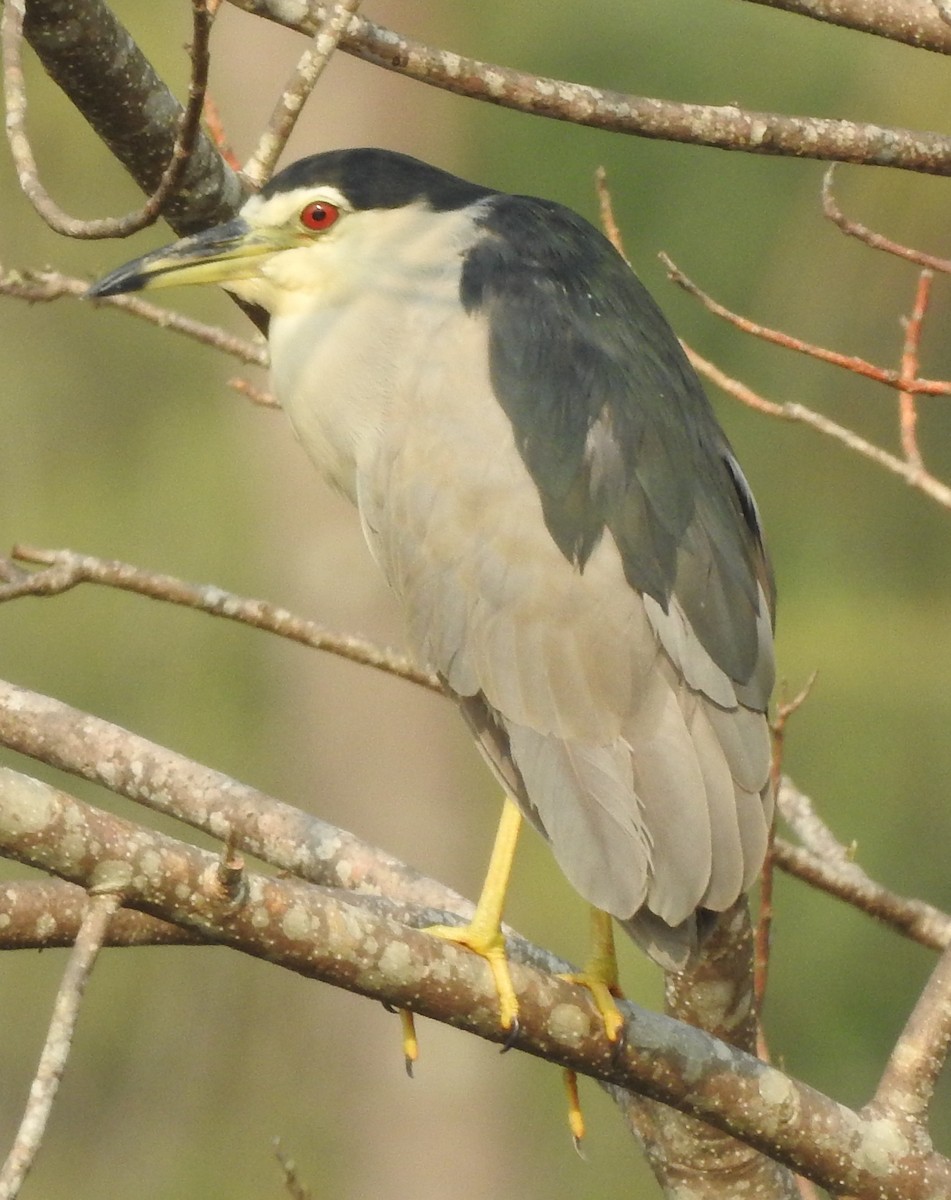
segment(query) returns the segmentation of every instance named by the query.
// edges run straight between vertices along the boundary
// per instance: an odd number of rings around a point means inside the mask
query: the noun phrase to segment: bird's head
[[[322,153],[299,161],[279,173],[258,193],[250,197],[235,218],[124,264],[93,285],[86,294],[95,299],[143,290],[185,284],[216,283],[274,314],[313,303],[317,292],[331,296],[339,290],[361,285],[367,275],[376,275],[413,257],[413,247],[433,233],[433,213],[453,213],[466,209],[491,192],[410,157],[382,150],[358,149]]]

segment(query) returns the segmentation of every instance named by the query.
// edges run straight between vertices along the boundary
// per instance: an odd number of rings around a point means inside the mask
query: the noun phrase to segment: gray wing
[[[684,438],[665,438],[670,413],[641,423],[634,446],[618,444],[619,411],[608,402],[592,409],[571,470],[540,450],[524,444],[512,381],[530,378],[543,395],[554,387],[540,364],[528,374],[523,364],[499,365],[498,324],[484,306],[471,305],[469,314],[450,317],[394,403],[372,459],[358,465],[358,500],[368,542],[401,602],[415,653],[446,679],[495,774],[549,841],[567,879],[589,902],[617,916],[656,959],[671,967],[682,965],[692,944],[696,909],[724,910],[751,884],[763,861],[771,816],[768,731],[764,714],[772,682],[770,579],[748,490],[710,413],[699,462],[677,462]],[[687,498],[675,487],[686,470]],[[566,441],[561,433],[553,441],[555,456]]]

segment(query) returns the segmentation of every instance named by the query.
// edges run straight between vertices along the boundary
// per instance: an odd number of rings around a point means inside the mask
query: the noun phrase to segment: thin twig
[[[257,387],[244,378],[234,377],[226,381],[227,386],[249,400],[254,404],[261,407],[280,409],[281,405],[272,392]]]
[[[0,1173],[0,1200],[14,1200],[34,1161],[42,1141],[48,1119],[68,1058],[85,988],[99,952],[110,918],[119,906],[119,898],[114,892],[90,895],[87,908],[55,1001],[47,1037],[32,1085],[23,1118],[8,1157]]]
[[[802,340],[778,330],[761,325],[735,313],[709,296],[682,272],[664,252],[658,255],[667,269],[669,278],[702,303],[709,311],[727,321],[743,332],[780,346],[806,355],[893,388],[928,395],[951,395],[951,382],[922,379],[904,381],[900,372],[879,367],[861,358],[842,354]]]
[[[613,201],[607,179],[607,171],[602,165],[596,169],[595,182],[599,205],[599,213],[602,229],[608,239],[624,260],[631,264],[625,250],[621,233],[614,214]]]
[[[268,366],[268,354],[265,346],[234,335],[219,327],[208,325],[137,297],[125,295],[94,301],[96,305],[111,306],[163,329],[170,329],[202,344],[211,346],[248,364],[264,367]],[[53,301],[65,297],[84,299],[89,288],[89,281],[51,271],[28,271],[5,270],[0,264],[0,294],[32,303]]]
[[[773,844],[775,833],[775,816],[769,844],[760,879],[758,917],[754,932],[754,991],[757,1003],[757,1012],[762,1013],[767,990],[773,914],[773,897],[774,867]],[[771,785],[774,797],[778,794],[782,777],[786,727],[790,719],[808,698],[816,678],[815,672],[792,700],[780,703],[771,726],[772,745],[771,768]],[[765,1039],[762,1040],[761,1056],[765,1056]]]
[[[15,559],[44,565],[46,569],[0,584],[0,602],[26,595],[47,596],[60,594],[86,582],[112,587],[227,618],[382,671],[434,691],[443,691],[440,681],[432,674],[421,669],[406,656],[384,650],[361,638],[334,633],[285,609],[262,600],[241,597],[213,585],[192,584],[173,576],[146,571],[127,563],[78,554],[69,550],[51,550],[18,545],[12,552]]]
[[[833,194],[832,187],[835,168],[834,163],[824,175],[822,187],[822,202],[824,215],[831,220],[846,234],[856,238],[870,247],[915,263],[920,266],[939,272],[947,273],[951,272],[951,260],[930,255],[893,241],[870,229],[866,226],[845,216],[839,208]]]
[[[926,268],[920,273],[912,312],[905,323],[905,334],[902,351],[900,375],[903,386],[899,394],[899,420],[901,445],[907,462],[913,469],[924,470],[923,461],[917,439],[917,418],[916,397],[910,389],[917,377],[922,326],[929,300],[933,272]]]
[[[209,65],[209,39],[212,20],[204,0],[192,0],[193,18],[193,39],[190,53],[192,66],[188,100],[180,120],[171,156],[155,190],[142,207],[122,217],[85,221],[69,216],[52,199],[40,181],[38,168],[26,130],[27,99],[21,57],[26,0],[10,0],[3,6],[2,33],[7,135],[21,188],[40,216],[55,232],[77,239],[94,239],[126,237],[154,223],[183,178],[198,136]]]
[[[789,402],[777,403],[766,399],[745,385],[729,376],[719,368],[685,344],[684,349],[694,369],[738,400],[757,411],[785,420],[806,424],[901,478],[905,483],[924,494],[944,508],[951,509],[951,488],[927,472],[911,466],[907,462],[821,414],[801,404]]]
[[[225,133],[222,119],[217,105],[210,95],[206,94],[204,99],[203,112],[203,120],[209,137],[226,163],[236,172],[241,172],[241,163]]]
[[[941,951],[951,943],[951,917],[923,901],[902,896],[871,879],[854,860],[853,848],[842,844],[817,814],[809,798],[796,787],[788,777],[783,777],[777,797],[777,806],[783,818],[801,841],[802,846],[794,846],[779,837],[774,841],[774,857],[777,866],[807,883],[853,906],[920,944]]]
[[[309,1189],[304,1186],[299,1177],[297,1166],[293,1159],[284,1153],[279,1139],[275,1138],[272,1143],[274,1154],[281,1168],[285,1189],[292,1200],[313,1200],[313,1196]]]
[[[338,46],[362,0],[340,0],[329,11],[307,50],[303,53],[274,110],[256,148],[243,169],[243,175],[259,188],[271,177],[277,162],[295,126],[302,109]]]

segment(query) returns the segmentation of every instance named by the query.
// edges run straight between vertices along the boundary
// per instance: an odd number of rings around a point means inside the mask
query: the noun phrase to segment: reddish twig
[[[760,880],[760,898],[758,918],[755,930],[754,957],[754,989],[757,1005],[757,1012],[762,1012],[767,989],[773,910],[773,893],[774,871],[773,843],[775,831],[775,817],[769,845]],[[780,703],[771,726],[772,745],[771,776],[774,797],[778,796],[782,775],[786,727],[790,719],[806,701],[816,680],[816,673],[812,673],[804,686],[791,700]]]
[[[605,235],[625,261],[630,263],[624,247],[622,236],[614,214],[613,201],[607,181],[607,174],[604,166],[599,166],[596,171],[595,178],[596,191],[599,204],[599,212],[602,229]]]
[[[804,424],[843,444],[849,449],[876,463],[945,508],[951,509],[951,488],[927,472],[912,466],[902,459],[808,407],[797,403],[777,403],[766,399],[745,385],[731,377],[688,346],[684,345],[685,352],[696,370],[736,399],[755,410],[781,419]]]
[[[208,136],[226,163],[236,172],[241,172],[241,164],[225,132],[219,109],[211,96],[206,93],[203,105],[203,118]]]
[[[922,379],[904,381],[900,372],[879,367],[861,358],[842,354],[802,340],[786,333],[759,324],[731,311],[704,292],[680,270],[666,254],[661,253],[659,257],[667,269],[669,278],[697,299],[711,312],[727,321],[743,332],[780,346],[806,355],[893,388],[929,395],[951,395],[951,382]]]
[[[280,404],[272,392],[257,387],[241,377],[233,377],[227,381],[227,386],[248,399],[254,404],[261,407],[280,409]]]
[[[900,439],[905,458],[911,467],[922,471],[923,463],[917,440],[917,417],[916,398],[911,388],[917,377],[919,362],[919,349],[923,319],[927,310],[933,273],[928,269],[923,269],[920,274],[912,311],[905,323],[905,334],[901,360],[900,377],[904,386],[899,394],[899,411]]]
[[[192,66],[188,102],[183,112],[169,161],[154,192],[140,209],[119,218],[85,221],[72,217],[59,208],[42,185],[26,129],[27,101],[21,59],[25,0],[10,0],[4,4],[0,27],[2,38],[7,135],[21,188],[43,220],[56,232],[75,239],[96,239],[125,237],[154,223],[181,181],[198,136],[209,62],[208,44],[212,19],[204,0],[193,0],[193,40],[190,53]]]
[[[930,255],[893,241],[857,222],[846,217],[839,208],[833,195],[832,186],[835,164],[824,174],[822,189],[823,213],[847,235],[854,237],[870,247],[914,263],[922,267],[945,273],[951,272],[951,260]]]

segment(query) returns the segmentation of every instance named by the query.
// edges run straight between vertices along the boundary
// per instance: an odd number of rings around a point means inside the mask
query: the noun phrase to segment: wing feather
[[[368,539],[405,611],[414,651],[446,679],[495,774],[549,841],[566,876],[589,901],[617,915],[659,961],[681,964],[697,938],[693,914],[698,907],[725,908],[734,901],[761,865],[768,819],[769,746],[763,711],[771,664],[765,595],[755,581],[750,585],[760,608],[744,594],[759,665],[749,679],[735,679],[698,635],[674,589],[666,605],[631,585],[623,553],[609,529],[601,529],[582,564],[565,554],[547,527],[539,491],[517,447],[511,422],[497,401],[488,369],[487,326],[477,315],[448,318],[438,340],[395,401],[375,452],[357,467],[358,497]],[[718,556],[703,531],[688,539],[688,551],[719,577]],[[731,604],[737,588],[726,584],[717,592],[716,606]]]

